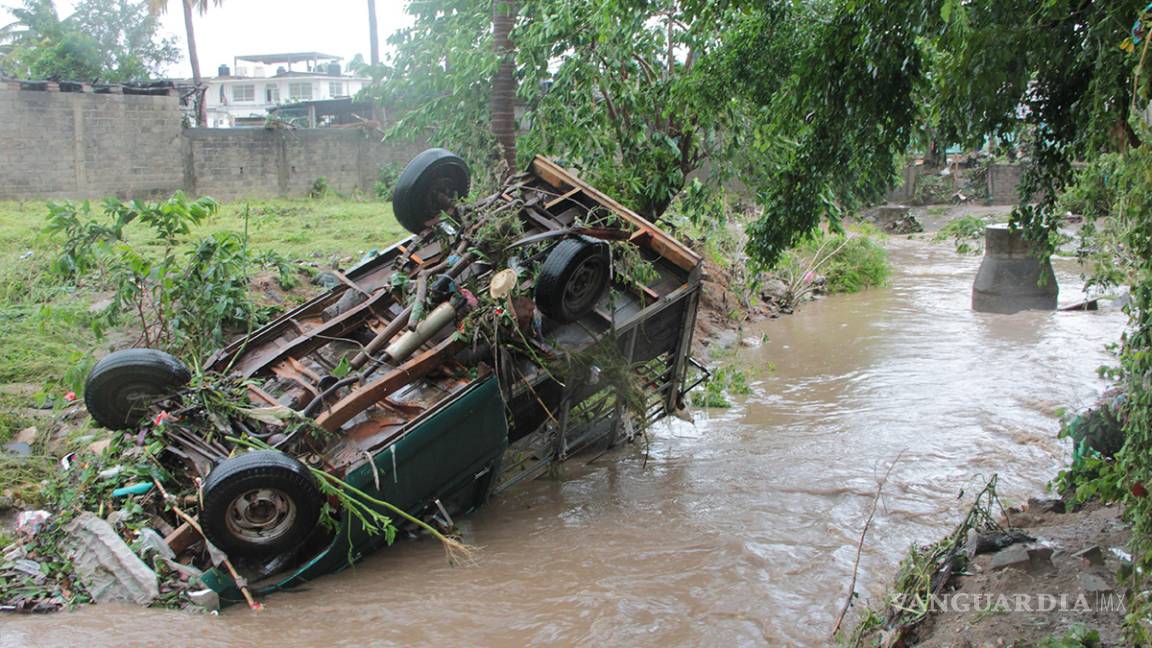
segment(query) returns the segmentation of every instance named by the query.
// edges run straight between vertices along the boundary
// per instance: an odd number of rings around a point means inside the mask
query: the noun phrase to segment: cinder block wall
[[[150,196],[167,192],[180,185],[184,174],[180,153],[181,137],[180,115],[176,97],[119,95],[0,90],[0,198],[81,198]]]
[[[0,199],[65,198],[79,199],[159,197],[183,189],[192,195],[209,195],[224,200],[251,197],[307,195],[317,177],[324,177],[330,187],[339,192],[372,192],[380,165],[405,162],[424,147],[417,145],[381,144],[377,135],[356,129],[273,130],[257,129],[184,129],[176,96],[141,96],[0,89]]]

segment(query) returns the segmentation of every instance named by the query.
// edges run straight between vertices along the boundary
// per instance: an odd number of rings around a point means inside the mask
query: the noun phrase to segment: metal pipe
[[[438,306],[422,321],[418,324],[415,330],[407,332],[386,349],[385,354],[394,363],[401,362],[407,358],[421,345],[446,326],[452,323],[456,316],[456,309],[449,299]]]

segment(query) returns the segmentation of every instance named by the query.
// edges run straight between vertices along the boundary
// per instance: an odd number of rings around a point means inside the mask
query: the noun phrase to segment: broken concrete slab
[[[1034,547],[1027,549],[1031,567],[1033,571],[1040,571],[1048,569],[1055,569],[1052,560],[1054,549],[1050,547]]]
[[[1011,567],[1016,567],[1025,571],[1031,563],[1027,551],[1022,545],[1012,545],[1000,551],[993,556],[989,566],[990,570],[995,571]]]
[[[1097,566],[1104,564],[1105,560],[1102,548],[1096,544],[1073,554],[1073,557],[1084,560],[1086,564]]]
[[[83,584],[97,602],[102,603],[117,601],[146,605],[159,596],[158,580],[156,575],[144,562],[140,560],[107,522],[88,512],[83,512],[65,526],[66,536],[64,546]]]
[[[1008,568],[1014,568],[1033,573],[1054,569],[1051,557],[1054,549],[1047,547],[1035,547],[1029,548],[1019,544],[1014,544],[1000,551],[994,555],[989,566],[990,570],[995,571]]]

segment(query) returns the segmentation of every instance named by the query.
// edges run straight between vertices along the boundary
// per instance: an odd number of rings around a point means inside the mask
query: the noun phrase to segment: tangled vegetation
[[[261,321],[268,314],[251,299],[249,287],[252,270],[266,266],[277,268],[283,288],[296,282],[295,272],[285,259],[272,251],[258,256],[249,250],[246,234],[216,233],[193,242],[186,240],[193,228],[218,213],[219,205],[209,197],[191,201],[181,191],[165,201],[153,202],[105,200],[101,214],[94,214],[90,203],[51,203],[45,232],[60,241],[60,251],[49,267],[64,283],[111,290],[114,298],[92,324],[99,331],[131,321],[143,346],[164,349],[195,359],[224,342],[227,332],[241,330]],[[132,244],[127,240],[126,229],[135,222],[146,227],[155,240],[144,244]]]
[[[955,575],[964,571],[970,556],[964,550],[970,533],[1005,532],[999,521],[1007,513],[997,494],[998,475],[993,475],[976,494],[965,516],[944,539],[929,545],[913,545],[900,564],[895,580],[880,608],[864,610],[858,623],[848,637],[840,637],[853,646],[862,645],[866,637],[882,632],[887,645],[901,645],[900,639],[929,615],[933,605],[933,599],[941,593]]]

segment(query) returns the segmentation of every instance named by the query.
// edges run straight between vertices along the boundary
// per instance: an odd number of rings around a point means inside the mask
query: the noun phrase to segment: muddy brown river
[[[559,478],[521,485],[462,522],[468,542],[485,547],[475,566],[452,568],[434,540],[402,541],[341,574],[323,578],[305,589],[272,595],[258,616],[240,605],[215,616],[102,605],[46,617],[0,617],[0,646],[353,646],[386,645],[498,646],[551,645],[663,646],[824,645],[848,588],[858,535],[868,513],[878,477],[900,452],[863,552],[857,589],[866,597],[878,595],[909,543],[934,541],[955,523],[965,506],[956,495],[1000,471],[1002,494],[1016,503],[1041,492],[1069,451],[1056,437],[1058,408],[1088,405],[1103,387],[1094,370],[1111,359],[1104,346],[1117,340],[1126,319],[1118,309],[1072,313],[975,314],[969,310],[970,287],[980,259],[956,256],[950,247],[900,239],[890,242],[896,271],[890,288],[825,299],[803,306],[797,314],[760,324],[743,334],[768,338],[760,348],[740,348],[735,361],[749,370],[754,392],[728,409],[696,413],[696,425],[675,421],[656,426],[646,464],[642,449],[626,448],[594,460],[571,460]],[[1077,266],[1057,263],[1063,303],[1078,298]]]

